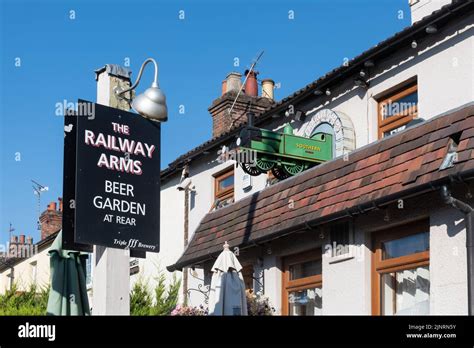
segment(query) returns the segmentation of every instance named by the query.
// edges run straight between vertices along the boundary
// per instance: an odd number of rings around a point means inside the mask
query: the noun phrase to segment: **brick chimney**
[[[57,202],[52,202],[48,204],[47,209],[41,214],[39,219],[41,224],[41,240],[42,240],[53,234],[58,231],[62,228],[62,211],[57,210]],[[61,201],[60,206],[61,208]]]
[[[243,90],[236,101],[231,113],[229,111],[242,85],[242,75],[233,71],[227,77],[222,84],[222,95],[211,103],[213,104],[208,109],[213,119],[213,130],[212,134],[213,138],[221,135],[242,124],[247,122],[247,112],[253,112],[256,118],[270,107],[274,102],[272,99],[264,97],[258,96],[258,86],[256,77],[257,73],[250,72],[249,77],[246,82]]]

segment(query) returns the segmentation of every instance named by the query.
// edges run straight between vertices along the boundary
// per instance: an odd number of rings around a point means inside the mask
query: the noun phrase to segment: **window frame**
[[[222,201],[234,197],[235,178],[234,167],[232,166],[218,173],[214,174],[214,201],[218,200]],[[234,177],[234,184],[231,186],[223,190],[219,190],[219,183],[233,175]]]
[[[301,278],[294,280],[290,280],[290,274],[289,270],[290,266],[310,261],[315,261],[322,260],[322,248],[317,248],[305,252],[284,257],[282,261],[283,270],[282,275],[282,315],[289,315],[289,304],[288,297],[290,292],[302,290],[310,288],[322,287],[322,273],[317,275]]]
[[[418,85],[417,81],[413,81],[413,82],[406,84],[402,87],[391,93],[377,100],[378,128],[378,138],[381,139],[384,137],[384,133],[395,129],[407,124],[409,122],[418,116],[418,104],[409,108],[405,113],[400,114],[396,114],[386,119],[383,118],[383,112],[382,112],[384,103],[388,101],[394,103],[406,96],[418,91]]]
[[[382,315],[381,310],[381,279],[383,274],[401,271],[424,266],[429,266],[430,262],[430,250],[388,259],[382,260],[382,243],[421,233],[426,232],[430,233],[430,226],[428,218],[405,224],[396,226],[382,231],[374,232],[373,240],[372,259],[371,272],[372,270],[372,315]]]

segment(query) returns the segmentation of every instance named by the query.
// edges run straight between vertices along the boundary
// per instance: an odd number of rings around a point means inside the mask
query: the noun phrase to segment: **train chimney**
[[[247,78],[245,85],[245,92],[248,96],[257,97],[258,95],[258,88],[257,77],[258,73],[259,72],[246,70],[244,75],[248,77]]]
[[[271,79],[264,79],[262,82],[262,97],[268,98],[269,99],[274,100],[274,90],[275,82]]]

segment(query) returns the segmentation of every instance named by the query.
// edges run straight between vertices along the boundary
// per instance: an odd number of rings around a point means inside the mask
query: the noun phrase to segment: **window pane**
[[[382,108],[383,118],[386,119],[395,115],[409,115],[409,110],[418,104],[418,96],[417,91],[414,92],[399,99],[394,101],[390,100],[390,99],[383,103]]]
[[[382,314],[387,315],[420,315],[429,314],[429,301],[430,281],[429,266],[422,267],[383,274],[381,278],[381,302]]]
[[[86,284],[88,285],[92,283],[91,275],[92,267],[92,255],[90,254],[88,254],[88,256],[86,260]]]
[[[316,315],[322,315],[322,287],[317,287],[313,288],[290,292],[288,300],[289,302],[289,315],[294,315],[298,316],[309,315],[307,316]]]
[[[290,276],[290,280],[293,280],[307,277],[320,274],[322,273],[322,260],[314,260],[312,261],[308,261],[303,263],[292,265],[289,268]]]
[[[222,180],[219,180],[219,191],[224,190],[227,188],[232,187],[234,184],[234,175],[232,175]]]
[[[386,242],[382,243],[382,258],[387,259],[399,257],[412,254],[429,250],[429,233],[427,232],[417,234]]]

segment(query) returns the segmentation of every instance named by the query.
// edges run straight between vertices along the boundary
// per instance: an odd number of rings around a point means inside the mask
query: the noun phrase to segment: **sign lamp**
[[[151,58],[147,58],[143,63],[141,67],[136,81],[130,88],[123,90],[118,89],[115,92],[117,96],[123,98],[122,95],[127,92],[134,90],[138,85],[140,81],[144,68],[148,63],[152,62],[155,65],[154,80],[150,88],[149,88],[143,93],[134,98],[131,105],[134,110],[144,117],[151,119],[155,121],[163,122],[167,121],[168,117],[165,94],[163,92],[159,87],[158,82],[158,66],[155,60]]]

